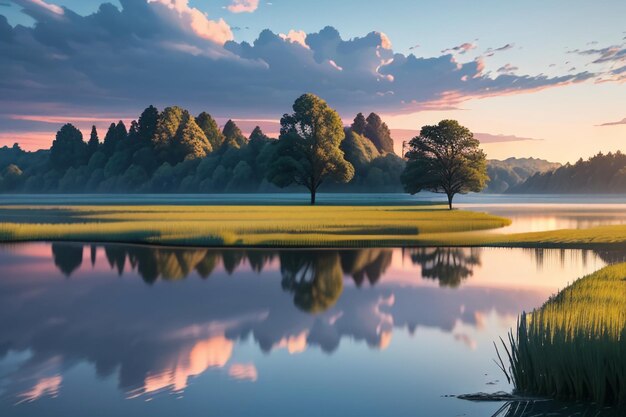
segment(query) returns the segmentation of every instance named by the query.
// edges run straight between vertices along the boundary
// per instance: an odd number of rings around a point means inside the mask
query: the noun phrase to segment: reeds
[[[516,333],[510,332],[507,343],[502,341],[509,364],[508,370],[499,354],[502,369],[518,391],[567,400],[590,400],[602,405],[608,404],[626,406],[626,263],[607,267],[579,280],[550,299],[540,308],[519,318]]]

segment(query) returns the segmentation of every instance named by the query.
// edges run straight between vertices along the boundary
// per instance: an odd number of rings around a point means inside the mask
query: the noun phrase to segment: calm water
[[[582,276],[611,263],[626,260],[626,251],[476,249],[260,250],[177,249],[127,245],[99,245],[33,243],[0,246],[0,416],[279,416],[490,416],[499,410],[503,403],[468,403],[448,395],[512,389],[494,363],[494,341],[508,333],[519,313],[539,306],[552,294]],[[520,232],[626,223],[626,204],[618,198],[593,200],[593,204],[574,204],[569,199],[527,198],[525,205],[509,196],[461,197],[458,206],[513,218],[512,226],[494,232]],[[506,416],[573,415],[616,416],[618,412],[586,410],[570,405],[541,402]],[[209,197],[117,196],[121,203],[241,203],[238,196]],[[415,201],[401,195],[355,196],[348,196],[351,203],[391,203]],[[107,196],[74,197],[37,197],[38,203],[111,202]],[[3,197],[1,203],[27,203],[29,196]],[[321,196],[327,204],[337,203],[336,196]],[[9,220],[20,221],[18,211]],[[54,217],[43,221],[64,221]]]
[[[0,246],[0,416],[236,416],[240,415],[283,416],[490,416],[503,404],[470,403],[445,395],[511,389],[493,362],[495,355],[492,342],[507,332],[520,312],[541,305],[551,294],[581,276],[625,257],[623,253],[563,250],[481,249],[395,249],[286,251],[179,249],[124,245],[96,245],[36,243]]]

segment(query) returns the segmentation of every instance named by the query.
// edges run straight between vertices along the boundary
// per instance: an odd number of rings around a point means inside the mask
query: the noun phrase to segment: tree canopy
[[[309,190],[311,197],[311,204],[315,204],[316,191],[324,180],[329,180],[346,183],[350,181],[354,175],[354,167],[344,157],[344,152],[340,149],[340,145],[345,136],[341,120],[337,112],[328,106],[326,102],[313,94],[304,94],[295,101],[292,114],[285,114],[281,119],[281,132],[276,152],[276,156],[269,169],[268,180],[280,187],[285,187],[295,183],[305,187]]]
[[[279,140],[270,137],[257,125],[247,137],[232,119],[221,128],[208,112],[201,112],[195,117],[183,107],[171,106],[160,111],[154,106],[146,107],[135,120],[111,123],[102,139],[96,126],[92,126],[86,143],[80,130],[69,124],[60,129],[52,148],[31,152],[23,151],[19,145],[0,147],[0,192],[25,193],[53,192],[66,193],[168,193],[173,192],[198,193],[277,192],[281,189],[270,178],[277,180],[284,174],[294,175],[310,166],[319,190],[330,192],[401,192],[400,176],[405,164],[404,160],[392,154],[379,151],[370,139],[343,126],[337,114],[318,98],[311,96],[298,102],[298,111],[284,120],[284,131]],[[295,191],[301,186],[290,177],[280,184],[288,191]],[[290,169],[282,173],[277,167],[286,161]],[[290,161],[286,156],[296,156]],[[292,141],[296,147],[288,146]]]
[[[414,194],[424,190],[447,195],[449,207],[452,210],[452,200],[456,193],[479,192],[484,188],[488,179],[486,168],[486,157],[484,153],[479,147],[479,141],[474,138],[470,130],[453,120],[443,120],[436,125],[422,127],[420,135],[412,139],[409,143],[409,150],[406,155],[408,161],[402,176],[402,181],[406,192]]]

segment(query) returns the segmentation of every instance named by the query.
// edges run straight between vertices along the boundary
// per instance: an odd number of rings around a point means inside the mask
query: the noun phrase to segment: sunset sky
[[[622,0],[578,1],[437,1],[393,0],[382,2],[315,0],[120,0],[105,4],[100,0],[0,0],[0,146],[18,142],[25,149],[48,148],[61,124],[71,121],[87,134],[92,123],[98,127],[102,138],[110,121],[134,119],[147,105],[179,105],[197,113],[206,109],[222,123],[228,118],[239,119],[245,131],[258,120],[269,133],[276,133],[276,121],[289,110],[294,99],[306,91],[318,94],[339,112],[347,125],[357,112],[378,112],[394,131],[398,151],[402,141],[423,126],[447,118],[456,119],[478,134],[490,159],[527,155],[565,163],[598,153],[626,149],[626,2]]]

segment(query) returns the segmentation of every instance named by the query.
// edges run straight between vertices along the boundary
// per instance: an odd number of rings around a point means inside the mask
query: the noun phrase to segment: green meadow
[[[323,247],[448,246],[489,246],[567,248],[582,248],[626,244],[626,225],[605,226],[581,229],[509,234],[489,232],[511,224],[509,219],[485,213],[462,210],[449,210],[445,207],[436,205],[384,206],[252,206],[230,205],[211,206],[133,205],[76,205],[64,206],[30,206],[0,206],[0,242],[32,241],[70,241],[142,243],[187,246]]]
[[[419,245],[422,236],[453,235],[499,228],[511,224],[509,219],[478,212],[449,210],[441,206],[420,206],[52,206],[32,208],[15,206],[3,210],[20,211],[19,221],[0,223],[0,241],[87,241],[141,243],[180,245],[310,247],[343,247]],[[38,222],[42,218],[55,217],[56,222]]]
[[[520,317],[516,334],[510,334],[508,344],[503,344],[510,365],[508,374],[519,392],[555,397],[567,400],[591,400],[599,404],[626,405],[626,316],[626,262],[604,268],[577,281],[546,302],[541,308]],[[502,363],[502,368],[506,371],[507,367]]]

